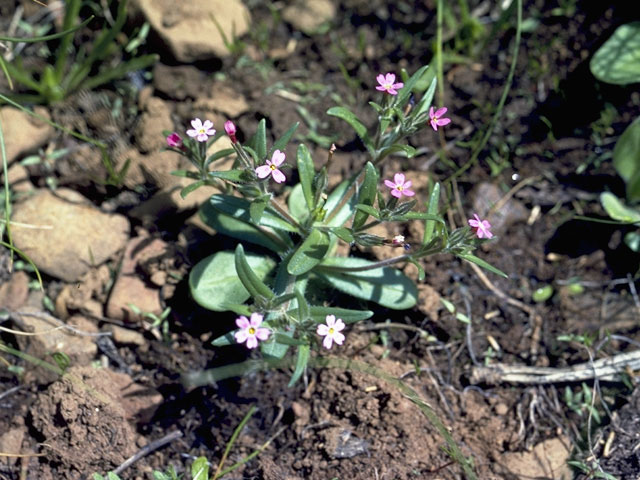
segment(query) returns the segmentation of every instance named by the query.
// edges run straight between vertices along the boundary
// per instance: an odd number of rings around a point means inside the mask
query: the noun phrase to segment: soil
[[[633,87],[614,87],[596,82],[588,71],[589,58],[618,26],[640,17],[631,2],[524,2],[525,18],[538,23],[524,33],[514,80],[502,117],[479,161],[446,186],[451,225],[464,225],[467,212],[485,211],[497,201],[504,205],[492,220],[498,238],[476,253],[510,277],[480,276],[470,265],[445,255],[427,258],[419,305],[400,313],[373,305],[373,321],[351,329],[338,356],[364,362],[407,382],[443,421],[480,479],[593,478],[598,467],[620,479],[636,479],[640,471],[637,379],[632,370],[623,374],[624,381],[544,384],[472,383],[474,367],[497,364],[561,368],[634,350],[640,341],[634,283],[640,259],[621,242],[628,228],[578,219],[576,215],[605,218],[597,196],[606,189],[624,197],[624,187],[607,158],[617,138],[639,112],[640,98]],[[79,150],[78,141],[61,133],[52,140],[52,148],[70,148],[69,155],[29,168],[28,181],[39,187],[55,185],[75,189],[103,210],[125,215],[132,225],[131,236],[162,240],[166,252],[141,259],[130,270],[171,312],[165,333],[130,313],[122,319],[106,317],[108,297],[121,256],[70,285],[45,275],[46,298],[74,298],[62,303],[69,314],[83,314],[101,331],[114,331],[113,341],[95,337],[99,353],[55,382],[33,370],[29,361],[5,354],[0,360],[0,479],[77,480],[115,469],[138,450],[175,432],[172,441],[148,451],[120,474],[123,479],[147,479],[171,466],[186,479],[193,459],[205,455],[215,470],[236,427],[253,405],[257,407],[232,448],[225,467],[260,449],[260,454],[224,478],[271,479],[464,479],[463,469],[448,456],[444,439],[410,399],[378,377],[341,369],[311,369],[295,387],[288,388],[290,370],[259,371],[204,387],[184,388],[180,374],[242,361],[249,356],[241,346],[214,348],[210,342],[233,326],[233,314],[202,310],[190,297],[185,272],[202,258],[235,242],[186,224],[196,206],[178,211],[146,202],[164,187],[165,172],[137,176],[136,185],[114,186],[95,181],[107,175],[96,151]],[[135,150],[141,158],[156,145],[139,130],[144,116],[161,104],[168,106],[176,131],[194,117],[211,115],[210,92],[220,89],[246,100],[247,107],[232,102],[216,110],[215,126],[230,117],[237,123],[241,141],[251,135],[261,117],[275,139],[297,120],[302,123],[287,155],[292,159],[299,140],[308,144],[318,164],[334,141],[338,148],[330,173],[333,182],[363,165],[367,155],[358,139],[325,111],[340,99],[367,121],[375,119],[366,102],[377,97],[371,85],[376,73],[406,69],[410,72],[431,61],[431,42],[435,35],[435,2],[333,0],[338,12],[328,29],[312,35],[298,33],[286,22],[272,20],[282,5],[250,1],[254,32],[242,38],[248,44],[243,56],[181,66],[171,59],[155,66],[150,82],[140,89],[131,81],[118,82],[93,93],[81,92],[50,109],[52,119],[106,143],[119,166]],[[424,130],[410,140],[421,153],[412,159],[393,158],[383,167],[383,179],[402,169],[423,197],[431,180],[445,181],[470,158],[470,144],[483,132],[502,93],[511,58],[515,29],[503,27],[490,36],[492,2],[470,1],[470,9],[487,23],[486,47],[469,57],[463,33],[445,32],[445,49],[462,55],[466,61],[445,64],[445,101],[453,122],[439,134]],[[42,310],[42,295],[28,288],[24,271],[8,272],[8,252],[0,252],[0,298],[21,298]],[[408,224],[404,231],[384,231],[385,236],[404,234],[409,243],[421,237],[420,225]],[[567,399],[586,390],[595,392],[592,409]],[[16,8],[13,2],[0,2],[3,32]],[[352,252],[372,258],[388,258],[390,249],[374,248]],[[466,325],[441,305],[444,298],[472,321]],[[555,295],[536,303],[535,292],[550,284]],[[0,339],[12,347],[20,345],[13,334],[2,331]],[[440,142],[447,147],[447,162],[438,161]],[[351,307],[353,299],[336,296],[336,304]],[[570,470],[566,463],[570,457],[586,467]],[[601,120],[604,109],[616,111],[611,122]],[[404,273],[417,279],[416,267],[407,265]],[[144,47],[152,53],[160,47],[151,41]],[[582,294],[570,289],[573,283],[582,284]],[[38,60],[33,47],[23,54]],[[14,318],[2,326],[19,327]],[[123,114],[112,116],[116,104]]]

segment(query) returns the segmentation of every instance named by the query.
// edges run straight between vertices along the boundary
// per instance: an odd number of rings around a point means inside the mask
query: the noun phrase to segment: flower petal
[[[282,152],[279,150],[275,150],[272,155],[271,162],[277,166],[279,166],[284,162],[286,157],[284,152]]]
[[[403,189],[407,189],[411,187],[412,183],[413,182],[409,180],[407,181],[403,184]]]
[[[259,327],[262,323],[263,319],[263,315],[257,312],[253,312],[250,317],[250,325],[256,328]]]
[[[401,173],[396,173],[394,176],[394,181],[397,186],[401,186],[404,185],[405,179],[405,175]]]
[[[334,342],[339,345],[342,345],[345,339],[345,335],[344,335],[341,333],[335,333],[333,337]]]
[[[196,130],[198,130],[202,127],[202,123],[200,119],[198,118],[191,120],[191,122],[192,127]]]
[[[259,167],[258,166],[255,170],[255,174],[256,173],[258,177],[262,179],[268,177],[271,173],[271,169],[269,165],[264,165]]]
[[[403,193],[396,189],[394,189],[390,191],[391,195],[397,198],[401,198]]]
[[[236,332],[235,332],[234,336],[236,340],[237,343],[243,343],[247,340],[248,336],[248,332],[245,330],[240,330]]]
[[[447,107],[442,107],[436,111],[435,114],[436,117],[442,117],[447,111],[448,110]]]
[[[385,83],[385,75],[381,74],[379,74],[376,78],[377,82],[382,85]]]
[[[384,184],[388,187],[394,189],[396,188],[396,184],[390,180],[384,180]]]
[[[395,82],[396,76],[394,73],[387,73],[385,78],[385,82],[389,84],[393,84]]]
[[[326,321],[326,325],[330,328],[334,326],[336,322],[336,318],[335,315],[326,315],[325,320]]]
[[[443,126],[448,124],[452,121],[451,120],[450,118],[442,118],[437,120],[437,123],[439,126]]]
[[[255,335],[259,340],[264,341],[268,339],[270,335],[271,331],[267,328],[262,327],[257,329]]]
[[[244,329],[248,328],[250,326],[250,322],[246,316],[241,316],[237,318],[236,318],[235,322],[238,327]]]
[[[407,188],[403,189],[402,194],[404,194],[406,196],[410,197],[415,195],[415,192],[409,189],[405,189]]]
[[[256,336],[252,336],[248,338],[246,344],[247,348],[252,349],[257,347],[258,345],[258,340],[254,337]]]
[[[278,183],[283,183],[286,181],[286,177],[282,171],[278,169],[272,171],[272,176],[274,180]]]
[[[333,341],[333,340],[332,336],[329,335],[324,338],[323,343],[324,348],[329,349],[331,348]]]
[[[327,325],[323,324],[319,324],[317,327],[317,334],[322,336],[326,336],[328,334],[329,328]]]
[[[346,326],[343,320],[341,319],[337,319],[334,326],[334,330],[338,332],[342,331],[345,327]]]
[[[429,113],[429,117],[432,118],[435,116],[434,112],[434,108],[432,107],[430,107]]]

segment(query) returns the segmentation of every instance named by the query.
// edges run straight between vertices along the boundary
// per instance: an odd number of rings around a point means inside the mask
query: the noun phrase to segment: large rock
[[[53,127],[41,120],[35,118],[22,111],[12,107],[7,106],[0,109],[7,159],[9,164],[23,154],[36,151],[40,146],[44,145],[51,136],[53,132]],[[34,112],[48,119],[49,116],[46,110],[42,108],[36,108]]]
[[[217,22],[227,39],[232,42],[235,37],[240,37],[248,31],[250,20],[250,13],[240,0],[210,0],[206,2],[194,0],[185,0],[177,2],[173,0],[134,0],[132,5],[143,14],[151,26],[158,35],[167,45],[177,60],[187,63],[197,60],[209,59],[213,57],[222,57],[230,54],[218,29],[212,18]]]
[[[330,0],[299,0],[294,2],[283,10],[283,18],[289,23],[297,29],[307,34],[312,34],[318,31],[323,24],[332,20],[335,16],[336,12],[336,8]]]
[[[50,275],[68,282],[75,282],[93,266],[100,265],[124,246],[129,236],[129,224],[125,216],[104,213],[92,206],[84,203],[85,198],[70,190],[58,189],[55,195],[47,190],[42,190],[24,202],[16,205],[12,219],[16,224],[12,229],[15,246],[21,250],[43,271]],[[73,203],[60,197],[74,199]]]

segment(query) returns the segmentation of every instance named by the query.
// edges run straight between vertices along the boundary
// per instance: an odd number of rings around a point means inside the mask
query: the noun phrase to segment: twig
[[[117,475],[136,462],[143,457],[183,436],[182,431],[176,430],[159,439],[154,441],[142,448],[135,454],[124,462],[112,472]]]
[[[640,350],[632,352],[616,355],[612,357],[600,359],[592,362],[582,363],[566,368],[549,368],[495,364],[487,367],[473,367],[470,380],[474,384],[480,383],[497,384],[502,382],[511,383],[534,384],[545,384],[561,382],[577,382],[595,378],[606,381],[619,381],[618,374],[629,368],[634,371],[640,369]]]
[[[9,395],[21,389],[22,387],[19,385],[18,385],[0,394],[0,400]]]
[[[14,311],[16,312],[10,312],[11,319],[15,322],[22,328],[24,328],[24,323],[20,317],[21,316],[28,316],[36,318],[58,325],[58,328],[62,328],[70,331],[79,336],[97,337],[104,336],[111,336],[111,332],[87,332],[66,324],[61,320],[45,312]],[[37,332],[37,334],[48,333],[49,331],[44,332]]]

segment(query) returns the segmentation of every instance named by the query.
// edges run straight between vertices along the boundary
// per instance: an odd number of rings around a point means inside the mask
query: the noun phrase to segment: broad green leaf
[[[369,151],[373,152],[373,143],[367,132],[367,129],[351,111],[343,107],[337,106],[330,108],[327,112],[327,114],[342,119],[350,125],[361,139]]]
[[[613,164],[618,174],[622,177],[626,184],[627,190],[627,199],[632,202],[636,200],[640,199],[640,186],[637,180],[640,176],[640,116],[627,127],[618,140],[613,151]]]
[[[218,347],[228,346],[237,343],[234,336],[233,332],[229,332],[219,337],[218,337],[211,342],[212,345]]]
[[[238,244],[235,251],[235,268],[239,278],[245,288],[254,299],[261,297],[266,299],[270,299],[274,297],[274,293],[271,290],[253,270],[247,260],[242,244]]]
[[[354,297],[376,302],[383,306],[398,310],[411,308],[417,301],[417,289],[414,283],[399,270],[389,267],[377,268],[373,270],[355,271],[344,271],[340,268],[360,268],[374,265],[374,262],[365,259],[357,258],[328,257],[313,272],[330,285]]]
[[[209,465],[206,457],[201,456],[196,459],[193,463],[191,469],[191,474],[192,480],[209,480]]]
[[[640,222],[640,210],[634,209],[625,205],[618,197],[609,192],[603,192],[600,196],[600,200],[603,207],[607,213],[612,219],[629,223],[635,223]]]
[[[287,270],[289,274],[297,276],[304,274],[310,270],[323,260],[328,251],[330,243],[329,237],[327,233],[314,228],[309,235],[297,249],[287,264]]]
[[[231,195],[214,194],[207,203],[213,208],[233,217],[249,223],[251,222],[250,208],[251,202],[243,198],[239,198]],[[260,225],[290,232],[298,233],[298,229],[282,218],[271,211],[268,207],[262,214]]]
[[[280,138],[275,141],[273,146],[270,151],[270,155],[276,150],[284,151],[292,137],[299,125],[299,122],[295,122]]]
[[[243,219],[239,219],[220,211],[212,206],[210,202],[206,202],[199,208],[199,215],[203,222],[218,232],[229,236],[265,247],[279,254],[291,246],[286,243],[276,235],[268,233],[249,222]]]
[[[607,83],[623,85],[640,82],[640,22],[633,22],[618,27],[611,37],[599,48],[590,61],[590,68],[593,75],[599,80]]]
[[[306,201],[303,190],[302,183],[297,183],[291,190],[288,197],[287,202],[289,208],[289,212],[294,218],[300,222],[304,222],[309,215],[310,214],[306,206]]]
[[[384,158],[393,153],[401,152],[405,154],[407,158],[412,158],[416,153],[416,149],[408,145],[396,144],[382,150],[377,158],[380,160]]]
[[[250,204],[249,210],[251,221],[255,224],[260,224],[264,211],[268,204],[270,197],[268,194],[261,197],[252,200]]]
[[[353,215],[356,203],[356,196],[353,194],[355,190],[351,188],[353,181],[345,180],[335,187],[329,196],[324,207],[328,213],[327,214],[323,223],[328,226],[333,226],[338,227],[343,226],[346,221]],[[350,195],[350,197],[345,203],[344,200],[345,195]],[[334,212],[338,208],[340,209]]]
[[[379,176],[377,170],[371,162],[367,162],[365,169],[365,176],[359,190],[357,201],[358,205],[373,206],[378,190]],[[359,207],[355,214],[352,227],[356,231],[365,224],[369,216],[369,214],[364,211]]]
[[[235,253],[228,251],[222,251],[205,258],[197,263],[192,269],[189,276],[189,284],[192,296],[199,305],[214,311],[224,311],[229,310],[228,304],[242,304],[250,297],[250,293],[246,290],[238,276],[235,265]],[[253,273],[261,280],[265,279],[275,266],[275,261],[271,258],[260,255],[247,254],[246,260]]]
[[[296,362],[296,366],[289,383],[287,387],[293,387],[303,373],[308,363],[310,354],[310,345],[301,345],[298,349],[298,353]]]
[[[468,261],[474,263],[491,272],[501,276],[508,279],[508,275],[496,268],[491,265],[487,262],[472,254],[457,254],[458,257]]]
[[[299,144],[297,151],[297,163],[301,186],[307,206],[310,212],[315,209],[313,186],[313,181],[315,174],[314,164],[308,149],[304,144]]]
[[[316,306],[310,306],[310,315],[315,323],[326,323],[326,315],[332,315],[343,320],[347,324],[353,323],[371,318],[373,315],[373,311],[363,310],[356,310],[332,307]]]
[[[427,206],[427,213],[431,215],[437,215],[439,210],[440,188],[440,183],[436,183],[433,187],[429,199]],[[431,219],[425,219],[425,226],[423,238],[422,245],[425,245],[430,242],[433,237],[435,227],[437,222]]]

